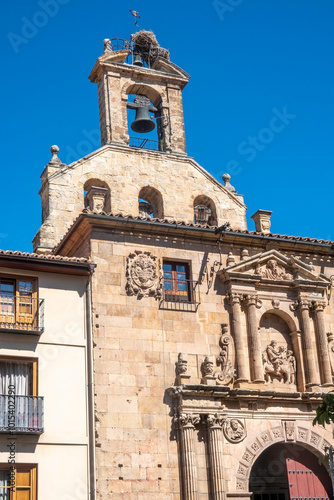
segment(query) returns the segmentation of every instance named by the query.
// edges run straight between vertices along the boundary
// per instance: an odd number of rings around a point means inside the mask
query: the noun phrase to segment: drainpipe
[[[96,266],[93,264],[90,265],[90,276],[87,283],[86,292],[86,321],[87,343],[87,377],[88,415],[89,457],[89,500],[95,500],[96,496],[95,458],[95,429],[94,406],[94,390],[93,367],[93,347],[92,328],[91,311],[92,307],[91,302],[91,287],[92,275]]]

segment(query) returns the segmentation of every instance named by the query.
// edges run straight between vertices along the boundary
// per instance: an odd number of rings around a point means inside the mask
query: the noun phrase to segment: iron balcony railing
[[[188,279],[164,278],[163,281],[163,297],[161,303],[161,308],[188,311],[196,311],[200,303],[200,293],[198,283],[199,282]]]
[[[0,433],[6,433],[11,432],[15,433],[40,434],[44,432],[44,418],[43,397],[35,396],[25,396],[17,395],[13,396],[9,395],[0,395]]]
[[[8,330],[18,332],[42,333],[44,327],[44,299],[30,297],[28,296],[17,296],[0,294],[0,330]]]

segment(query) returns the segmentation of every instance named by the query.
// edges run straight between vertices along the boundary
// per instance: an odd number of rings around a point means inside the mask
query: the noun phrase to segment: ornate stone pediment
[[[275,249],[272,249],[267,251],[253,256],[238,263],[234,263],[228,266],[218,273],[220,277],[223,281],[231,281],[235,280],[270,283],[282,282],[289,286],[300,283],[317,286],[326,287],[330,284],[330,280],[325,276],[314,272],[313,266],[306,264],[295,257],[287,257]]]

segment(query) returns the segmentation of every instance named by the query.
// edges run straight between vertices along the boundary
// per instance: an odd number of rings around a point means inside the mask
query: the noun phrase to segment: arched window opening
[[[161,193],[156,189],[150,186],[146,186],[141,189],[139,193],[138,201],[139,205],[139,215],[154,218],[163,218],[163,201]]]
[[[261,317],[260,324],[260,330],[264,376],[265,382],[269,384],[280,385],[284,384],[287,388],[292,386],[293,387],[297,385],[297,363],[296,358],[292,344],[290,334],[290,329],[287,323],[279,315],[267,312]]]
[[[110,191],[109,187],[106,182],[102,181],[98,179],[89,179],[84,185],[84,206],[95,212],[111,212],[111,206]]]
[[[208,224],[212,226],[217,225],[217,219],[216,208],[214,203],[212,199],[205,195],[200,195],[195,198],[193,203],[194,211],[194,222],[200,224]]]

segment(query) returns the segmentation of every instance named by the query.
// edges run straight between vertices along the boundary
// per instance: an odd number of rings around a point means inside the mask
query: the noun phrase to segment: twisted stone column
[[[247,336],[242,334],[241,317],[241,312],[240,301],[241,297],[239,294],[231,293],[229,296],[229,300],[232,307],[232,320],[234,337],[236,357],[237,374],[237,378],[236,382],[249,381],[249,368],[248,357],[245,353],[246,349],[246,341]]]
[[[222,426],[224,422],[225,418],[217,414],[213,415],[209,415],[206,421],[208,429],[208,438],[210,473],[212,500],[224,500],[225,496],[225,492],[223,474],[223,454],[222,431]]]
[[[183,496],[184,500],[198,500],[198,489],[197,470],[194,446],[194,431],[195,427],[200,421],[199,415],[187,414],[182,413],[174,418],[178,425],[180,434],[182,463],[181,468],[183,491]]]
[[[323,312],[326,305],[322,302],[315,302],[313,305],[313,309],[315,313],[316,327],[319,341],[320,359],[321,377],[323,386],[333,386],[331,368],[329,356],[328,347],[327,335],[325,327],[324,314]]]
[[[299,307],[301,315],[302,331],[303,343],[305,355],[305,366],[306,372],[305,376],[306,382],[306,389],[315,385],[319,385],[316,369],[315,356],[312,334],[311,335],[309,312],[310,302],[306,300],[299,300]]]
[[[257,320],[256,309],[261,302],[256,295],[247,295],[245,299],[245,303],[247,308],[247,320],[249,332],[250,346],[250,357],[252,369],[253,382],[264,383],[263,369],[262,358],[262,350],[260,333]]]

